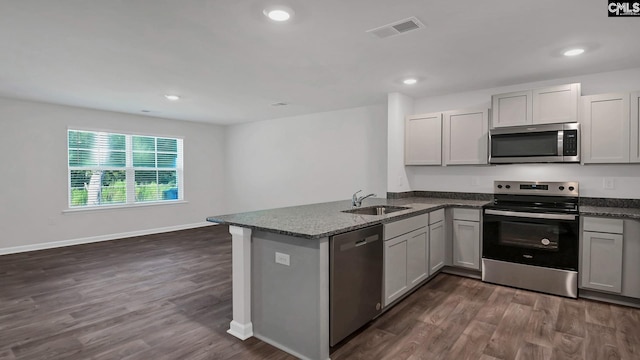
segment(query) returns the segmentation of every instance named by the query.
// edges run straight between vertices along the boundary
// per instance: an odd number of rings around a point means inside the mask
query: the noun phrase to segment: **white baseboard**
[[[63,247],[75,245],[92,243],[146,235],[189,229],[207,226],[213,226],[218,224],[208,222],[181,225],[127,232],[88,237],[59,241],[29,245],[5,248],[0,248],[0,255],[12,254],[40,250]]]

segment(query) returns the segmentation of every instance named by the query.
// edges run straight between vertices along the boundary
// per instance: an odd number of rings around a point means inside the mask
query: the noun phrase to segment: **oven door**
[[[577,271],[578,265],[579,220],[577,214],[555,213],[542,213],[500,209],[485,209],[483,220],[483,258],[568,270]]]

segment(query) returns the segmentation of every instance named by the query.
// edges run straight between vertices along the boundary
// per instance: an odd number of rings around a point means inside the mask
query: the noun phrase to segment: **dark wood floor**
[[[231,245],[227,226],[217,226],[29,253],[0,256],[0,359],[294,359],[288,355],[254,338],[243,342],[226,333],[231,316]],[[487,284],[475,280],[442,274],[373,322],[332,353],[333,359],[640,359],[640,310],[590,301],[567,299]]]

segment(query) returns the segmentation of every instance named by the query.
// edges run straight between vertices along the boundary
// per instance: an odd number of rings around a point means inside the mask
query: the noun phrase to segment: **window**
[[[69,204],[70,208],[101,206],[123,205],[148,202],[159,202],[179,200],[183,198],[182,183],[182,139],[161,137],[119,134],[114,133],[72,130],[68,130]]]

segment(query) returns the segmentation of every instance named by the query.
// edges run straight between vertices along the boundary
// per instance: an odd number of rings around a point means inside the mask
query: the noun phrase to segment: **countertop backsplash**
[[[428,191],[410,191],[406,192],[387,192],[387,199],[397,199],[417,197],[448,199],[472,200],[485,201],[491,201],[493,198],[493,194],[485,193],[474,193],[452,192]]]
[[[447,199],[480,200],[491,201],[493,198],[493,194],[485,193],[446,192],[436,191],[409,191],[405,192],[387,192],[387,199],[399,199],[417,197]],[[578,202],[582,206],[605,207],[626,208],[640,208],[640,199],[610,198],[580,197]]]
[[[598,198],[584,197],[580,197],[579,201],[579,205],[582,206],[608,207],[627,208],[640,208],[640,199],[633,199],[611,198]]]

